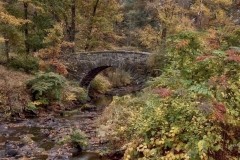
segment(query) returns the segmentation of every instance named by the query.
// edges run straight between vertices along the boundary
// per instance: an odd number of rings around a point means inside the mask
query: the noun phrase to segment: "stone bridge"
[[[147,64],[147,60],[150,54],[151,53],[144,52],[122,51],[101,51],[97,52],[86,52],[67,54],[60,56],[60,60],[67,66],[67,69],[71,78],[77,79],[80,81],[80,85],[86,88],[88,88],[90,83],[98,73],[99,73],[105,69],[110,67],[114,67],[119,68],[129,73],[130,73],[131,77],[135,80],[136,84],[139,85],[145,82],[146,78],[149,74],[149,70]]]

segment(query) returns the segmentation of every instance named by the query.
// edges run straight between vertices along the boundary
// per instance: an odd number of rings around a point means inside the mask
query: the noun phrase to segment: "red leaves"
[[[219,41],[215,38],[210,38],[209,41],[209,45],[212,47],[210,48],[216,49],[220,47]]]
[[[217,120],[222,121],[222,122],[226,121],[226,119],[224,115],[223,115],[221,111],[220,113],[217,109],[214,113]]]
[[[240,62],[240,56],[235,55],[233,54],[229,55],[226,59],[226,60],[233,61]]]
[[[154,94],[160,94],[158,95],[162,98],[165,98],[172,95],[173,92],[172,91],[167,89],[168,88],[158,88],[160,89],[155,89],[151,92]]]
[[[230,61],[240,62],[240,54],[239,50],[237,50],[233,48],[234,49],[227,50],[226,52],[228,56],[225,58],[225,60]],[[218,57],[211,55],[203,55],[198,57],[194,60],[197,61],[202,61],[206,59],[214,59]]]
[[[226,60],[240,62],[240,56],[237,54],[240,54],[240,52],[233,49],[229,50],[227,50],[226,53],[228,54],[228,58],[227,56]]]
[[[225,88],[229,86],[229,82],[228,84],[226,75],[223,75],[219,76],[211,77],[208,82],[210,83],[208,84],[211,84],[213,86],[219,85]]]
[[[226,109],[224,104],[222,103],[217,103],[214,107],[218,110],[223,113],[226,113]]]
[[[226,119],[224,115],[225,112],[226,114],[226,109],[224,104],[222,103],[218,103],[213,106],[214,108],[214,114],[217,120],[222,121],[222,122],[226,121]]]
[[[217,57],[215,56],[208,55],[206,56],[200,56],[195,59],[195,61],[202,61],[206,59],[213,59]]]

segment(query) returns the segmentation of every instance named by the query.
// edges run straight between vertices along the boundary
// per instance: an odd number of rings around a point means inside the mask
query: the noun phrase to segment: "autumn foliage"
[[[151,92],[154,94],[159,94],[159,95],[161,98],[165,98],[172,95],[173,92],[169,90],[166,88],[158,88],[160,89],[155,89]]]
[[[149,88],[137,97],[131,96],[126,96],[122,98],[116,98],[111,106],[111,118],[104,124],[110,128],[115,128],[108,137],[119,147],[120,142],[125,150],[124,159],[128,160],[133,159],[233,159],[240,156],[238,149],[240,145],[239,124],[239,101],[240,97],[239,90],[239,80],[240,76],[239,72],[240,66],[238,58],[239,54],[239,47],[225,46],[227,43],[224,38],[220,39],[219,47],[211,46],[204,47],[204,45],[209,44],[209,36],[213,36],[213,31],[210,30],[204,34],[194,31],[188,31],[169,37],[168,43],[170,47],[166,52],[167,63],[163,69],[163,73],[149,82]],[[128,119],[124,120],[127,115]],[[215,32],[220,34],[220,31]]]

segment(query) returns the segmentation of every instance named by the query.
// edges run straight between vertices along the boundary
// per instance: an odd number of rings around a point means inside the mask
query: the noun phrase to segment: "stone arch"
[[[123,51],[100,51],[96,52],[86,52],[67,54],[62,55],[59,57],[62,62],[66,65],[68,72],[69,72],[68,77],[73,78],[77,80],[80,80],[80,85],[86,88],[88,88],[89,85],[93,78],[99,73],[105,69],[111,67],[113,67],[121,69],[129,73],[136,82],[139,85],[146,80],[146,76],[147,77],[149,72],[147,64],[147,60],[150,54],[150,53],[145,52]]]
[[[80,85],[86,88],[88,88],[92,80],[102,71],[107,68],[112,67],[110,66],[100,66],[102,67],[98,67],[91,70],[87,73],[88,74],[84,76],[80,81]]]
[[[80,85],[88,89],[91,82],[99,73],[107,68],[111,67],[118,68],[127,72],[128,72],[136,83],[138,85],[142,84],[146,79],[148,70],[146,64],[138,63],[130,63],[126,61],[124,61],[125,59],[122,61],[117,61],[111,58],[104,58],[97,60],[89,66],[92,66],[89,68],[81,79],[80,81]]]

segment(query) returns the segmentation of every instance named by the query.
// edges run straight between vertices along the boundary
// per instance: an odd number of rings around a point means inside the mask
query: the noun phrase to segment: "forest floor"
[[[10,70],[5,67],[1,65],[0,66],[0,118],[2,118],[9,119],[12,113],[20,113],[22,112],[24,107],[27,103],[31,101],[31,97],[26,88],[25,82],[33,76],[22,72]]]

